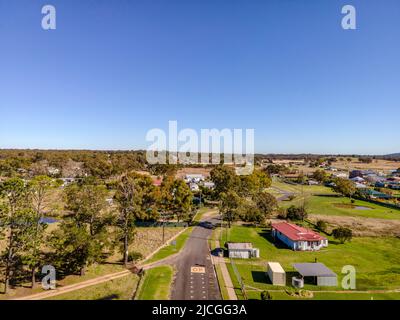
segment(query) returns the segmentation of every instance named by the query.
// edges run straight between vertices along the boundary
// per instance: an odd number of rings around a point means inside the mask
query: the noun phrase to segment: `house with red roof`
[[[322,236],[318,233],[311,230],[291,223],[285,222],[280,223],[272,224],[272,235],[274,239],[278,239],[289,247],[293,250],[300,251],[312,251],[319,250],[324,247],[328,247],[328,239]]]

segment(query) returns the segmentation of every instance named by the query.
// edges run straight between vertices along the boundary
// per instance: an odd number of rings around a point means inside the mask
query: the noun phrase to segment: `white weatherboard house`
[[[274,239],[278,239],[289,247],[293,250],[300,251],[312,251],[319,250],[324,247],[328,247],[328,239],[313,231],[296,225],[291,223],[285,222],[281,222],[272,225],[272,235]]]
[[[268,262],[267,267],[267,273],[273,285],[285,286],[286,284],[286,274],[284,270],[281,265],[277,262]]]
[[[232,258],[241,258],[245,259],[252,258],[259,258],[259,249],[255,248],[253,248],[251,243],[227,243],[229,257]]]

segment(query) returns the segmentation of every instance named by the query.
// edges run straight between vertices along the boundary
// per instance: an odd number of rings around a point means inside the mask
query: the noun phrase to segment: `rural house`
[[[278,239],[281,241],[293,250],[300,251],[312,251],[321,249],[323,247],[328,247],[328,240],[316,232],[287,222],[280,222],[272,225],[272,235],[274,239]]]

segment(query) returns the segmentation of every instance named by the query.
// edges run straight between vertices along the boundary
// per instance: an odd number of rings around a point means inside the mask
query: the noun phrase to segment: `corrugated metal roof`
[[[228,243],[227,245],[229,250],[234,249],[252,249],[252,243]]]
[[[313,231],[290,223],[285,222],[281,222],[281,223],[274,224],[273,223],[272,228],[277,230],[279,231],[290,239],[294,241],[298,241],[302,240],[309,241],[314,241],[325,240],[326,238],[321,236],[321,235],[316,232]]]
[[[305,277],[308,276],[315,276],[324,277],[337,276],[333,271],[328,268],[322,263],[295,263],[297,264],[293,264],[293,266],[301,275]]]

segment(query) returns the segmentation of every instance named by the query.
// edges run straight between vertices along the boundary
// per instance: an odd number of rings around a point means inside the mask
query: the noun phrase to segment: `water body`
[[[368,207],[360,206],[356,206],[355,209],[358,210],[372,210],[372,208]]]
[[[40,219],[40,223],[52,224],[57,222],[60,221],[54,218],[48,217],[44,217]]]

